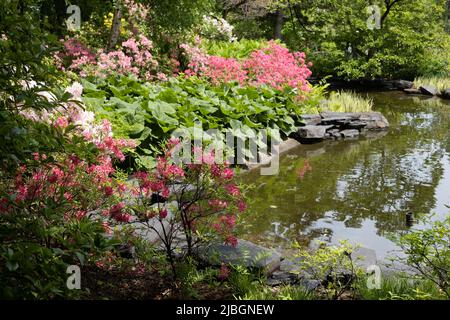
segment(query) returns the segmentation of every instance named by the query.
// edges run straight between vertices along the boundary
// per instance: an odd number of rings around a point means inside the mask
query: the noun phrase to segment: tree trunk
[[[120,7],[119,7],[115,9],[109,37],[107,50],[110,51],[114,49],[118,41],[120,35],[122,12]]]
[[[282,29],[284,21],[284,16],[281,10],[280,10],[276,12],[275,28],[274,35],[274,39],[280,39],[281,41],[282,35]]]

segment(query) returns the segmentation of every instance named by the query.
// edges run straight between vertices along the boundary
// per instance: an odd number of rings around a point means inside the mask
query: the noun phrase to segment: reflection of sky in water
[[[447,155],[442,161],[443,166],[444,168],[444,172],[442,178],[435,191],[435,199],[437,199],[435,207],[430,211],[436,215],[431,220],[442,220],[450,214],[450,156]]]
[[[262,177],[253,171],[244,181],[261,186],[247,196],[254,201],[249,206],[255,214],[244,219],[245,238],[269,246],[288,247],[294,239],[305,245],[316,239],[336,243],[340,240],[346,239],[376,251],[379,258],[386,257],[390,251],[397,249],[390,239],[407,231],[405,213],[411,211],[417,216],[432,213],[436,214],[433,219],[442,219],[449,215],[450,195],[449,119],[448,103],[435,108],[397,92],[373,94],[375,104],[391,123],[391,128],[386,134],[356,141],[342,141],[300,146],[281,159],[280,176]],[[303,166],[306,158],[313,168],[301,178],[296,177]],[[275,235],[273,223],[280,223],[279,232],[289,229],[282,237]],[[424,226],[416,224],[419,228]]]
[[[347,240],[354,245],[362,244],[367,248],[374,250],[377,254],[377,258],[381,259],[385,258],[389,255],[394,253],[394,251],[398,249],[394,243],[386,238],[377,235],[377,229],[374,221],[368,220],[363,221],[359,228],[351,228],[346,226],[344,222],[337,221],[327,218],[321,219],[315,222],[308,230],[309,231],[313,229],[320,229],[327,230],[326,233],[317,238],[317,240],[325,241],[333,244],[337,244],[342,240]]]

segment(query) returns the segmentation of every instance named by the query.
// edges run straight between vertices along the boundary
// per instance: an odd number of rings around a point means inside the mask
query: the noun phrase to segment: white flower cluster
[[[232,42],[236,41],[237,39],[233,34],[233,28],[235,28],[224,19],[220,18],[220,19],[210,16],[203,16],[203,21],[204,23],[202,27],[202,32],[203,36],[211,39],[220,40],[224,40]]]
[[[72,95],[71,99],[79,102],[80,103],[70,102],[67,103],[63,106],[57,107],[51,110],[22,110],[20,113],[27,118],[34,121],[40,121],[52,124],[60,117],[64,117],[71,123],[79,127],[82,134],[95,139],[100,133],[102,131],[101,126],[95,123],[95,116],[94,112],[85,110],[85,108],[80,105],[82,101],[81,96],[82,96],[83,88],[82,84],[75,82],[70,86],[64,90]],[[40,91],[39,94],[44,97],[50,102],[56,101],[56,97],[51,93],[47,91]],[[39,85],[34,81],[23,81],[22,83],[24,89],[36,87]],[[109,135],[112,136],[112,130]]]

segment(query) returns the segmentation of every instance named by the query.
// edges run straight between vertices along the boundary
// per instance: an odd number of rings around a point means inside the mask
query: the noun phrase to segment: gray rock
[[[367,123],[366,127],[363,129],[372,130],[383,130],[388,128],[389,127],[389,123],[387,120],[381,113],[377,112],[366,112],[360,114],[359,120]]]
[[[358,130],[354,129],[348,129],[340,132],[341,135],[345,138],[354,138],[359,136],[360,134],[360,132]]]
[[[403,91],[408,94],[422,94],[421,90],[413,88],[409,88],[411,89],[404,89]]]
[[[398,90],[411,89],[413,87],[414,83],[410,81],[402,80],[396,80],[398,81],[394,81],[394,85]]]
[[[324,124],[328,124],[343,123],[347,123],[351,121],[352,119],[351,117],[347,116],[339,116],[335,117],[326,117],[322,119],[321,123]]]
[[[446,99],[450,99],[450,89],[447,89],[443,91],[441,97],[442,95],[442,98]]]
[[[279,153],[281,154],[286,152],[299,146],[300,144],[297,140],[289,138],[288,139],[282,142],[279,146]]]
[[[277,271],[272,274],[272,276],[267,279],[267,284],[270,286],[274,286],[285,285],[289,284],[290,285],[297,283],[299,281],[299,277],[295,274],[287,272],[279,271]]]
[[[348,124],[348,128],[349,127],[353,129],[360,129],[365,128],[368,124],[368,122],[366,121],[355,120],[357,121],[352,121],[352,122]]]
[[[431,96],[437,95],[438,91],[439,90],[435,87],[430,85],[429,86],[425,85],[426,86],[422,86],[419,88],[422,94],[429,95],[433,95]]]
[[[320,123],[322,119],[320,115],[318,114],[303,114],[305,115],[301,115],[300,118],[305,125],[316,125]]]
[[[211,265],[219,266],[223,263],[226,263],[269,270],[274,270],[278,268],[281,261],[281,255],[276,251],[254,244],[249,241],[239,239],[236,247],[226,245],[217,243],[208,245],[208,247],[199,249],[199,257]]]
[[[299,284],[300,285],[306,289],[308,291],[313,291],[317,289],[322,283],[320,280],[304,279],[302,279]]]
[[[280,268],[279,268],[281,272],[299,273],[300,271],[300,269],[301,263],[303,259],[299,257],[294,258],[296,259],[288,258],[284,259],[280,264]]]
[[[298,137],[304,139],[323,139],[325,136],[327,129],[329,129],[333,127],[334,126],[323,126],[319,125],[315,126],[311,125],[306,125],[308,126],[300,127],[297,133]]]
[[[320,114],[322,118],[322,120],[330,121],[345,120],[354,120],[358,119],[360,114],[359,113],[341,112],[332,112],[328,111]]]

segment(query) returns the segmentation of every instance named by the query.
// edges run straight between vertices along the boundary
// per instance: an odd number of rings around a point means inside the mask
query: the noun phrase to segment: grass
[[[357,287],[358,298],[364,300],[438,300],[447,299],[431,281],[418,279],[412,279],[414,278],[398,275],[393,276],[382,278],[381,289],[367,289],[366,279],[361,279],[358,284]]]
[[[312,292],[307,290],[300,286],[292,286],[287,285],[278,287],[259,286],[255,286],[250,290],[242,296],[238,297],[238,299],[247,300],[310,300],[317,299],[316,295]]]
[[[419,77],[414,80],[414,86],[415,88],[419,88],[422,86],[433,86],[437,88],[440,92],[442,92],[447,89],[450,89],[450,77]]]
[[[372,111],[373,105],[373,100],[368,98],[363,97],[355,93],[351,92],[337,91],[339,92],[332,92],[330,95],[325,108],[327,111],[340,112],[368,112]]]

